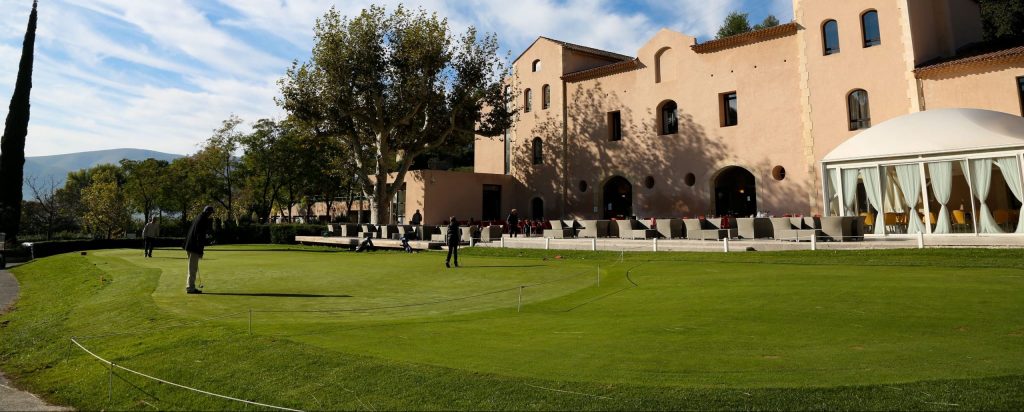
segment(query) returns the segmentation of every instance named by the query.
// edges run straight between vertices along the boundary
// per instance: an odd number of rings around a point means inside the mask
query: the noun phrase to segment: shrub
[[[270,226],[270,243],[277,244],[290,244],[295,243],[295,236],[320,236],[325,230],[325,225],[297,224],[276,224]]]

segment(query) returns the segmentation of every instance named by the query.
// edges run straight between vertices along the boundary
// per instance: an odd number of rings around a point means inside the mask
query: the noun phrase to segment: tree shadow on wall
[[[561,110],[550,110],[541,117],[527,138],[521,133],[512,155],[513,170],[527,187],[527,193],[545,196],[547,212],[552,216],[562,214],[561,204],[564,198],[564,217],[603,218],[605,183],[614,176],[622,176],[632,184],[632,213],[640,217],[676,217],[714,214],[714,175],[730,166],[741,166],[755,175],[759,204],[774,204],[780,200],[807,196],[807,188],[793,181],[784,183],[771,181],[771,159],[742,162],[733,155],[731,146],[720,136],[712,135],[681,107],[677,110],[678,132],[663,135],[660,112],[661,102],[654,102],[642,110],[635,110],[636,103],[624,103],[625,92],[608,89],[597,79],[574,89],[567,104],[568,119],[564,135],[561,116],[551,114]],[[612,112],[618,112],[621,122],[621,140],[614,141],[611,125]],[[533,164],[533,138],[543,141],[543,158],[540,164]]]

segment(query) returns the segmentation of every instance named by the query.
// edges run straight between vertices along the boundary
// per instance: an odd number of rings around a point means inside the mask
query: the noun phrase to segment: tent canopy
[[[838,146],[823,158],[823,163],[941,154],[985,150],[993,150],[1024,147],[1024,118],[1000,112],[977,109],[955,108],[932,110],[905,115],[884,122],[856,135]]]

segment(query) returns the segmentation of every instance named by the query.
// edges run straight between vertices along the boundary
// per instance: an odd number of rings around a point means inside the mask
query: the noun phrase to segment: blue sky
[[[223,120],[234,113],[250,123],[261,118],[279,118],[284,115],[272,100],[277,94],[276,82],[293,59],[306,60],[312,47],[312,23],[333,4],[345,15],[354,15],[372,2],[393,8],[399,1],[251,0],[41,0],[32,99],[32,117],[26,149],[28,156],[128,147],[182,154],[193,153]],[[664,27],[709,40],[726,15],[733,10],[748,12],[755,23],[771,12],[784,22],[792,20],[792,0],[513,0],[418,0],[403,3],[439,12],[459,31],[471,25],[497,34],[505,50],[516,56],[539,35],[631,55],[658,30]],[[0,118],[5,118],[13,87],[31,0],[2,0],[0,10]]]

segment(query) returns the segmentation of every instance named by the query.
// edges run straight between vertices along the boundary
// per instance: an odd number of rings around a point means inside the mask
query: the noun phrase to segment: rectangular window
[[[1024,116],[1024,76],[1017,78],[1017,84],[1019,97],[1020,99],[1022,116]]]
[[[738,124],[738,115],[737,96],[736,92],[720,93],[721,112],[720,116],[721,120],[721,126],[724,127],[734,126]]]
[[[611,141],[618,141],[622,139],[621,115],[620,111],[608,112],[609,139]]]

